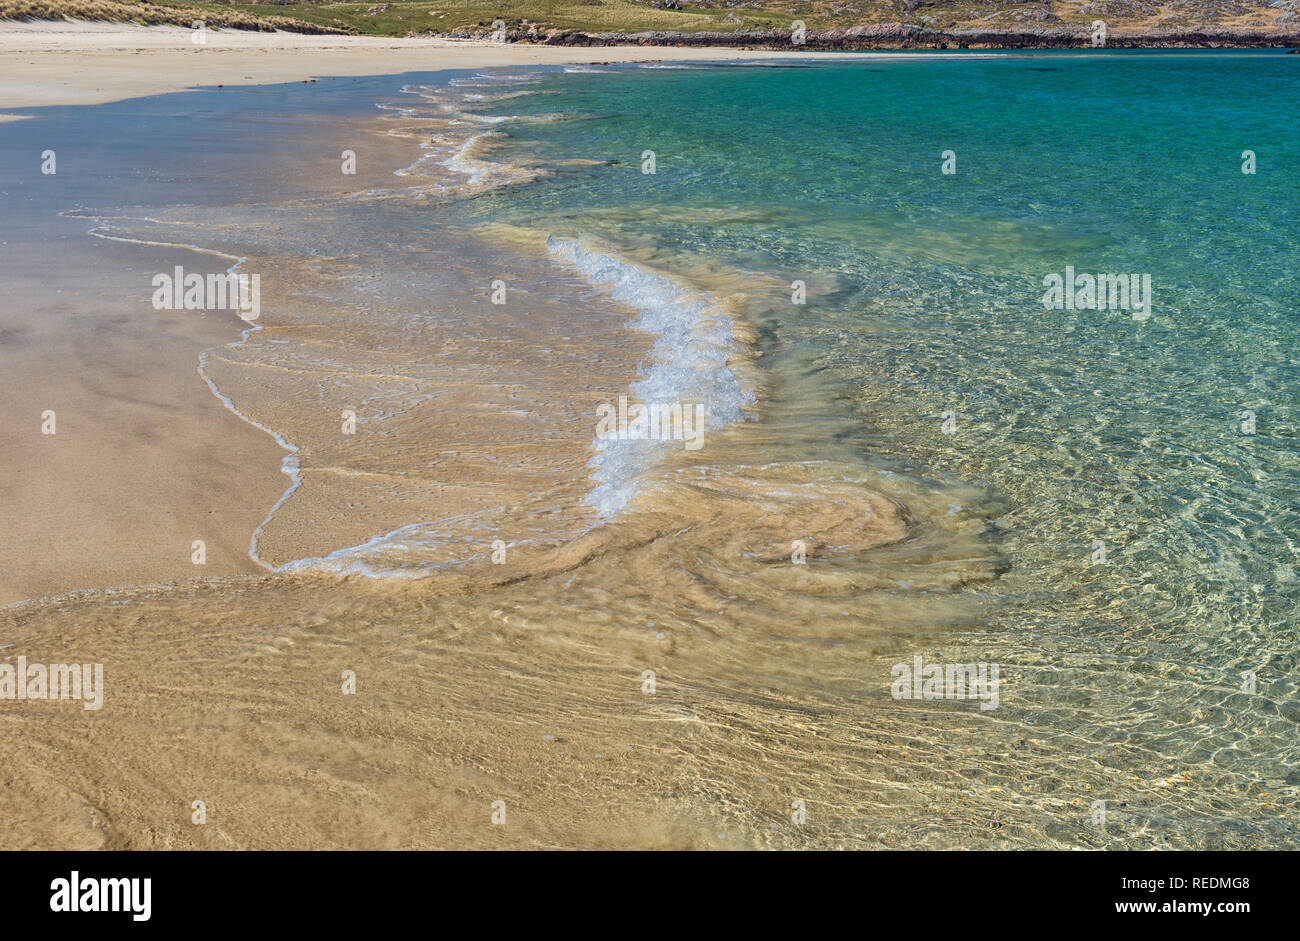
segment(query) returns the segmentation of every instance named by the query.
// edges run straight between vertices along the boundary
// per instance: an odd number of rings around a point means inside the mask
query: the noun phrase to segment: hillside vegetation
[[[1080,32],[1098,18],[1110,29],[1146,34],[1206,31],[1235,31],[1283,34],[1300,32],[1300,0],[1043,0],[1039,2],[998,2],[994,0],[633,0],[418,0],[414,2],[348,3],[296,0],[256,3],[129,0],[0,0],[0,18],[83,19],[186,25],[199,17],[209,26],[393,36],[436,34],[483,38],[497,20],[506,24],[510,40],[542,40],[560,33],[609,34],[663,33],[694,34],[738,34],[788,31],[796,20],[804,22],[809,33],[835,36],[852,27],[908,27],[932,31],[975,30],[984,33]]]

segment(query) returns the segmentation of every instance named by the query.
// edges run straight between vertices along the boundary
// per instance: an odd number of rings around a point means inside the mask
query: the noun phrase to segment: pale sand
[[[120,298],[96,297],[93,287],[52,298],[15,294],[7,283],[9,301],[0,315],[0,393],[7,405],[0,419],[0,478],[5,484],[0,503],[7,524],[0,545],[0,604],[76,589],[217,574],[249,573],[261,570],[247,554],[250,534],[288,483],[277,470],[282,452],[271,438],[224,409],[195,372],[200,351],[238,337],[237,319],[224,311],[203,319],[185,311],[147,311]],[[42,413],[55,414],[55,434],[41,434]],[[192,561],[194,540],[205,542],[203,566]]]
[[[141,27],[112,24],[29,24],[5,22],[0,23],[0,108],[86,104],[171,92],[197,86],[265,84],[304,80],[317,76],[348,76],[522,65],[551,65],[600,62],[693,61],[792,58],[792,53],[733,49],[619,46],[594,48],[504,44],[466,40],[324,36],[280,32],[270,33],[209,29],[205,45],[194,45],[191,30],[168,26]],[[797,58],[879,58],[881,54],[804,53]]]

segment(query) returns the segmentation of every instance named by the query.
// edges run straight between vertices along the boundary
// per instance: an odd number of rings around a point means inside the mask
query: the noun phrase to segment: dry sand
[[[0,22],[0,108],[97,103],[131,97],[160,94],[197,86],[265,84],[301,80],[324,75],[347,76],[521,65],[552,65],[569,63],[790,58],[791,53],[726,49],[624,46],[595,48],[502,44],[467,40],[325,36],[281,32],[267,33],[236,30],[209,30],[204,45],[193,44],[191,30],[170,26],[149,27],[86,23],[32,24]],[[855,54],[806,52],[798,57],[859,57]]]

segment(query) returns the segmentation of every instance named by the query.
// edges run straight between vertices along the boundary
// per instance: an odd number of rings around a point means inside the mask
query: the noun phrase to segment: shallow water
[[[800,411],[782,439],[812,459],[823,452],[831,413],[843,423],[834,436],[872,466],[981,489],[978,496],[952,503],[954,513],[986,516],[1001,575],[981,593],[979,632],[945,641],[975,647],[1013,673],[1012,692],[989,723],[1013,714],[1115,755],[1114,774],[1131,769],[1127,748],[1246,796],[1294,792],[1296,696],[1298,500],[1295,335],[1297,197],[1290,171],[1300,154],[1300,137],[1288,124],[1300,98],[1284,58],[1240,54],[1059,57],[1044,74],[1036,57],[806,69],[687,70],[649,76],[634,68],[597,80],[566,75],[541,86],[558,94],[508,106],[579,112],[583,121],[509,126],[515,152],[534,162],[576,153],[604,164],[467,208],[603,239],[669,269],[717,264],[722,273],[704,280],[723,291],[742,290],[776,408]],[[1125,310],[1045,310],[1043,278],[1069,266],[1080,272],[1149,274],[1155,287],[1149,319]],[[761,279],[807,282],[808,303],[793,306],[786,283],[754,288]],[[1222,826],[1253,829],[1247,810]],[[1246,149],[1259,161],[1255,174],[1241,173]],[[655,174],[640,172],[646,150],[656,155]],[[955,158],[955,173],[942,173],[946,150]]]
[[[423,747],[450,763],[492,753],[430,824],[381,826],[364,814],[333,832],[313,824],[320,801],[362,806],[308,780],[270,799],[255,759],[238,782],[198,745],[206,711],[104,710],[110,740],[157,721],[176,724],[189,757],[174,773],[241,796],[232,842],[255,846],[270,806],[302,824],[275,845],[495,845],[462,817],[503,787],[549,794],[523,845],[609,845],[609,819],[637,820],[627,845],[1253,847],[1296,843],[1297,498],[1294,244],[1297,95],[1277,55],[1139,56],[1038,57],[814,67],[552,70],[371,79],[314,98],[300,88],[238,92],[200,138],[178,134],[168,155],[222,141],[258,156],[239,173],[226,153],[169,169],[193,199],[93,186],[60,219],[114,238],[216,248],[265,273],[262,330],[206,354],[204,372],[235,409],[292,444],[296,487],[261,527],[250,551],[278,576],[136,592],[136,635],[119,637],[107,595],[10,608],[11,632],[35,645],[98,631],[127,687],[151,688],[140,654],[160,625],[201,624],[193,652],[164,639],[167,664],[224,663],[233,714],[286,730],[272,763],[299,768],[351,741],[346,719],[293,723],[295,704],[344,661],[391,672],[374,716],[388,724],[398,781],[423,780],[411,757]],[[597,438],[597,409],[621,397],[706,408],[701,445]],[[1043,277],[1066,270],[1151,274],[1153,311],[1043,309]],[[892,699],[893,666],[924,662],[999,665],[998,702]],[[575,763],[630,750],[620,775],[538,757],[513,738],[547,728]],[[364,180],[340,185],[335,153],[359,138],[383,143]],[[156,817],[146,804],[106,824],[109,845],[135,845]],[[306,140],[238,130],[297,114]],[[436,703],[472,731],[460,740],[420,717]],[[435,673],[458,700],[453,708],[420,678]],[[165,127],[174,95],[144,106]],[[392,807],[416,800],[401,786],[382,790]],[[102,793],[102,778],[83,772],[80,794]],[[356,411],[358,434],[340,435],[339,415]],[[1258,173],[1241,174],[1243,149],[1257,151]],[[272,707],[258,690],[300,690]],[[794,799],[807,803],[808,822],[791,823]]]

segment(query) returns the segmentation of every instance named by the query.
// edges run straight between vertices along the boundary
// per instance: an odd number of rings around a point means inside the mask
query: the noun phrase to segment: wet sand
[[[4,398],[21,406],[6,410],[6,476],[19,481],[4,499],[11,534],[0,549],[0,604],[66,590],[258,571],[247,550],[252,532],[289,483],[279,469],[284,452],[268,436],[225,410],[195,373],[201,351],[237,338],[243,325],[235,316],[209,315],[198,329],[186,312],[138,312],[89,287],[79,292],[69,264],[55,280],[68,282],[51,307],[50,277],[32,284],[29,299],[8,307],[4,315]],[[194,46],[189,29],[112,24],[0,22],[0,109],[91,103],[176,91],[198,85],[279,83],[321,75],[341,76],[509,65],[626,61],[761,58],[772,54],[722,50],[625,47],[593,50],[427,39],[384,39],[210,30],[205,45]],[[391,170],[420,153],[410,141],[371,138],[352,190],[391,180]],[[306,532],[318,523],[312,514],[291,522],[307,501],[299,500],[277,525],[296,526],[308,554],[330,551],[332,537],[313,541]],[[296,187],[338,193],[340,178],[289,166]],[[57,436],[41,436],[39,417],[49,407],[62,419]],[[202,569],[191,563],[189,547],[196,538],[205,540],[208,560]],[[397,521],[412,508],[394,506],[389,518]],[[350,533],[361,540],[376,533],[364,526]],[[113,250],[102,244],[89,249],[102,255]],[[164,444],[184,438],[184,449]]]
[[[32,259],[30,283],[20,284],[6,276],[7,301],[0,315],[0,390],[7,405],[0,417],[0,479],[6,481],[2,500],[7,530],[0,544],[0,604],[71,590],[260,570],[247,554],[249,533],[288,483],[278,470],[281,451],[268,436],[236,418],[207,391],[195,369],[202,349],[237,338],[242,322],[227,312],[156,311],[133,300],[140,291],[112,291],[92,271],[128,263],[131,247],[94,241],[63,254],[68,267],[58,276],[42,275],[42,261]],[[192,561],[195,540],[205,542],[205,564]],[[42,417],[53,411],[52,428]]]
[[[248,577],[210,563],[205,579],[148,587],[171,572],[142,558],[130,586],[14,604],[0,612],[5,660],[104,664],[104,708],[31,700],[0,709],[0,758],[10,770],[0,817],[0,844],[28,848],[614,847],[871,846],[882,838],[855,822],[862,790],[847,794],[837,771],[807,775],[821,742],[838,741],[840,771],[858,759],[864,670],[885,678],[899,628],[968,615],[936,598],[894,603],[898,579],[938,592],[992,577],[991,561],[978,542],[982,521],[945,516],[950,494],[898,491],[863,467],[829,460],[808,464],[790,425],[819,440],[826,426],[801,413],[713,432],[707,450],[669,454],[660,468],[647,466],[632,504],[600,526],[585,499],[595,406],[628,389],[652,338],[629,327],[636,312],[555,263],[536,232],[504,231],[402,246],[388,244],[383,226],[371,235],[400,279],[361,309],[347,286],[375,271],[369,255],[332,256],[323,232],[363,241],[367,201],[318,200],[325,178],[300,181],[308,195],[275,213],[267,244],[306,247],[304,254],[259,252],[259,207],[202,213],[203,244],[247,259],[247,270],[265,272],[263,329],[232,347],[233,315],[196,331],[183,315],[173,325],[192,345],[156,349],[175,358],[173,395],[207,414],[211,429],[180,408],[189,460],[243,492],[246,516],[229,521],[233,546],[285,486],[274,441],[225,410],[194,373],[195,345],[210,341],[203,371],[245,416],[278,431],[298,448],[302,484],[259,534],[258,554],[268,566],[323,554],[406,524],[436,521],[371,552]],[[184,206],[155,220],[102,220],[103,232],[145,243],[95,240],[104,250],[148,267],[196,232]],[[898,543],[928,529],[952,536],[947,560],[919,565]],[[104,456],[125,474],[139,465],[138,442],[125,436]],[[40,570],[77,585],[79,558],[66,552]],[[89,516],[122,499],[111,489],[87,491],[78,511]],[[486,298],[486,271],[508,282],[514,302],[495,308]],[[186,504],[201,480],[138,492]],[[360,417],[356,435],[340,434],[339,415],[352,405]],[[195,461],[207,434],[227,464]],[[876,754],[901,754],[891,731],[873,740]],[[792,538],[807,542],[809,566],[790,561]],[[793,799],[812,807],[812,826],[791,819]],[[33,360],[47,387],[64,367]],[[403,577],[357,578],[374,564]],[[158,428],[153,434],[173,448],[180,431]],[[194,801],[204,801],[207,823],[193,823]],[[27,535],[59,531],[38,518]],[[107,361],[86,380],[124,369]],[[877,782],[877,801],[889,802],[890,782]],[[502,800],[507,823],[492,822]]]

